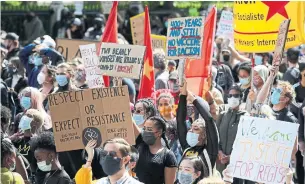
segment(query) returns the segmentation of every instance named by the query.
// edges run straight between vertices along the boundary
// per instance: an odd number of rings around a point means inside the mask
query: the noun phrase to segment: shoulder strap
[[[203,151],[203,152],[205,159],[207,163],[209,172],[209,176],[212,176],[212,167],[210,159],[208,154],[205,148]]]

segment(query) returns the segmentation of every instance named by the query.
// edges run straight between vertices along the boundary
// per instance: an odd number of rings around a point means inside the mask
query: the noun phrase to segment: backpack
[[[228,80],[227,71],[226,73],[225,69],[223,65],[219,65],[221,66],[217,67],[217,71],[216,82],[219,86],[223,88],[224,91],[228,90],[229,86],[228,85]]]

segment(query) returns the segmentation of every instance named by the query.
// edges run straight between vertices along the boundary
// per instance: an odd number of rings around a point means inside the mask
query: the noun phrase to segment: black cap
[[[14,41],[19,39],[19,36],[16,34],[12,32],[8,33],[7,33],[6,37],[4,38],[8,40],[13,40]]]

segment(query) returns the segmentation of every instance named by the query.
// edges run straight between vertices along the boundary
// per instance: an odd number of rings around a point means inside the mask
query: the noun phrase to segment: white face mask
[[[45,172],[50,171],[51,171],[52,164],[51,163],[48,165],[47,166],[46,161],[40,161],[42,162],[37,162],[37,165],[40,170]]]
[[[235,108],[240,105],[240,99],[238,98],[230,97],[232,98],[228,98],[228,104],[230,108]]]
[[[40,85],[44,83],[45,81],[45,74],[41,72],[40,72],[37,77],[37,81]]]

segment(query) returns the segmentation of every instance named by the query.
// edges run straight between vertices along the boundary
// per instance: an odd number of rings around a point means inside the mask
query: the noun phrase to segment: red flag
[[[101,41],[98,48],[97,53],[99,55],[102,42],[118,43],[118,37],[117,20],[117,12],[118,2],[114,0],[112,8],[107,21],[102,37]],[[104,82],[106,87],[109,87],[110,83],[109,76],[103,76]]]
[[[152,47],[151,32],[149,13],[149,11],[147,5],[145,8],[145,12],[144,31],[144,46],[146,46],[146,53],[144,59],[144,64],[140,86],[138,99],[145,98],[150,98],[152,95],[154,91],[154,87],[155,83],[154,74],[153,55]]]
[[[188,59],[186,60],[185,69],[185,75],[187,79],[189,89],[194,93],[200,96],[202,96],[204,91],[208,91],[207,79],[210,75],[211,74],[211,70],[213,51],[213,46],[215,34],[216,27],[216,23],[217,11],[216,7],[213,7],[211,11],[207,17],[204,26],[204,36],[202,50],[202,55],[201,59]],[[199,85],[200,83],[199,88],[198,87],[198,83]],[[197,67],[200,66],[202,67]]]

